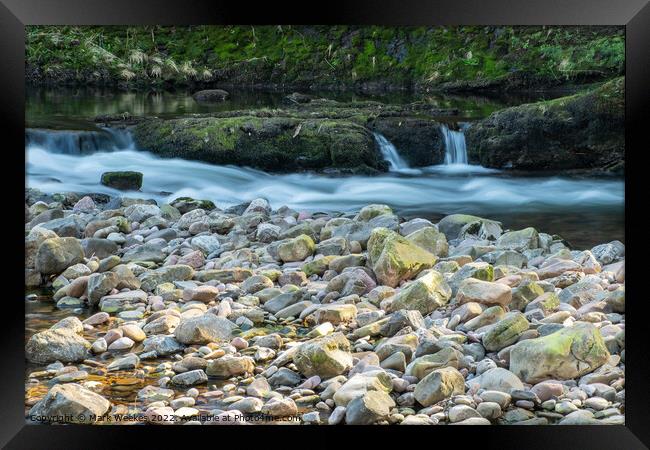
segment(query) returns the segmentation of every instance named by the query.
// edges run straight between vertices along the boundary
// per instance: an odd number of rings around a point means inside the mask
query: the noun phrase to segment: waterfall
[[[467,151],[466,147],[465,138],[463,131],[458,131],[450,130],[448,126],[444,124],[441,125],[441,130],[443,134],[445,146],[445,158],[444,163],[445,165],[458,164],[467,165],[468,163]]]
[[[26,146],[32,146],[41,147],[52,153],[75,155],[89,154],[97,152],[115,151],[133,148],[132,137],[128,131],[120,129],[106,128],[96,130],[61,130],[39,129],[25,129],[25,142]]]
[[[384,158],[389,164],[389,171],[398,171],[402,170],[409,169],[409,165],[401,158],[395,146],[382,135],[378,133],[373,133],[376,140],[379,146],[381,153]]]

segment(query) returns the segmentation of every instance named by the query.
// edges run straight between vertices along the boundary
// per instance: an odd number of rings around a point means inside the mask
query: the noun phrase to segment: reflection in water
[[[226,101],[211,104],[197,103],[191,96],[191,92],[186,90],[125,92],[110,90],[83,88],[70,88],[52,89],[31,87],[26,90],[26,118],[29,127],[85,128],[89,125],[85,121],[99,115],[129,113],[133,115],[152,115],[167,117],[195,113],[205,113],[256,108],[276,108],[283,105],[283,98],[289,93],[247,89],[227,89],[231,94]],[[316,96],[341,101],[363,101],[370,100],[398,104],[417,102],[425,102],[440,109],[453,108],[459,109],[464,117],[471,118],[483,117],[498,109],[544,98],[555,98],[563,93],[537,93],[532,96],[500,96],[491,98],[474,96],[449,96],[404,92],[391,92],[383,94],[361,94],[353,92],[327,91],[311,93]]]

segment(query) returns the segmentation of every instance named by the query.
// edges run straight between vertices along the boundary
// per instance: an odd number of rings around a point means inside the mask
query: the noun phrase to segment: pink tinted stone
[[[245,349],[249,346],[248,342],[244,339],[240,337],[236,337],[231,341],[231,345],[233,345],[237,350],[241,350]]]
[[[73,206],[73,210],[76,211],[88,211],[92,210],[96,208],[96,206],[93,200],[88,196],[86,196],[81,199]]]
[[[134,346],[134,341],[131,339],[127,337],[121,337],[110,344],[108,347],[109,350],[122,350],[129,349]]]
[[[216,299],[217,296],[220,292],[216,287],[207,285],[203,285],[195,288],[191,288],[183,290],[183,300],[188,301],[200,301],[206,303],[208,303]]]
[[[201,268],[205,263],[205,259],[203,253],[198,250],[181,257],[176,264],[183,264],[188,265],[195,269]]]
[[[109,345],[118,339],[123,337],[123,333],[121,329],[110,329],[112,330],[108,330],[104,338],[108,345]]]
[[[563,386],[561,383],[550,380],[541,382],[533,386],[530,390],[536,394],[542,402],[550,399],[555,396],[558,397],[562,395],[564,391]]]

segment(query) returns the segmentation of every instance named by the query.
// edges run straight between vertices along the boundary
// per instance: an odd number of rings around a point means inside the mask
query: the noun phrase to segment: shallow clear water
[[[87,129],[93,125],[87,121],[98,115],[129,113],[133,115],[155,115],[161,117],[171,117],[194,113],[203,113],[265,107],[274,108],[283,106],[283,98],[290,92],[272,92],[260,90],[227,88],[230,94],[226,101],[210,104],[194,102],[189,90],[180,90],[159,92],[151,91],[129,92],[101,89],[79,88],[31,88],[26,91],[26,121],[28,127],[35,127]],[[382,94],[363,94],[345,91],[312,92],[313,95],[340,101],[358,101],[371,100],[399,104],[420,101],[429,103],[439,108],[457,108],[462,112],[462,117],[475,118],[482,117],[500,108],[536,100],[557,97],[562,93],[535,93],[494,97],[440,95],[403,92],[393,92]]]

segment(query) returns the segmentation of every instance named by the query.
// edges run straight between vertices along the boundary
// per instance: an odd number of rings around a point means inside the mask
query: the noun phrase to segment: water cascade
[[[73,155],[83,155],[98,152],[116,151],[121,149],[134,148],[134,146],[131,135],[128,131],[114,128],[103,128],[95,130],[54,130],[46,129],[30,128],[25,130],[25,142],[27,147],[32,146],[45,148],[51,153],[55,153]]]
[[[395,146],[382,135],[378,133],[373,133],[377,143],[378,143],[381,153],[384,158],[389,164],[389,170],[394,172],[395,171],[401,171],[409,169],[409,165],[401,158]]]
[[[441,128],[443,135],[445,146],[445,157],[444,164],[447,165],[458,164],[467,165],[468,161],[467,152],[464,134],[462,130],[452,130],[446,125],[442,123]]]

